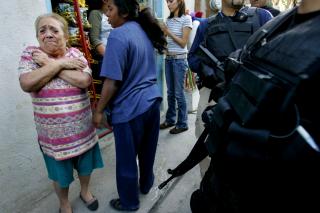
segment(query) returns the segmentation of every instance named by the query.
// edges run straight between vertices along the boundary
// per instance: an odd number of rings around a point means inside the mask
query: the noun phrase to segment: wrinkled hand
[[[59,65],[63,68],[61,69],[70,70],[75,70],[79,71],[80,70],[84,70],[87,66],[88,65],[79,58],[62,58],[57,60],[57,62],[61,64]]]
[[[47,64],[54,59],[50,59],[46,53],[38,49],[37,49],[32,52],[32,58],[38,65],[42,67],[43,66]]]

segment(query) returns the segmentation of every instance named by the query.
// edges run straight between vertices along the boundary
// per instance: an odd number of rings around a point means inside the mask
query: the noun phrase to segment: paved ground
[[[140,200],[140,208],[137,213],[190,213],[189,202],[191,194],[198,187],[200,180],[200,175],[198,166],[180,178],[176,178],[160,191],[157,186],[169,177],[166,171],[169,168],[173,168],[181,162],[187,155],[193,146],[195,142],[194,130],[195,114],[189,114],[189,130],[183,133],[176,135],[169,134],[169,130],[161,130],[159,140],[155,165],[155,173],[156,177],[155,184],[148,195],[141,195]],[[105,165],[103,169],[96,170],[92,176],[91,187],[93,193],[99,200],[100,206],[97,213],[112,213],[117,212],[110,208],[108,203],[110,199],[118,197],[116,186],[115,171],[115,159],[113,135],[109,134],[100,142]],[[17,210],[17,212],[42,213],[58,213],[58,200],[53,191],[40,194],[38,200],[34,201],[26,208]],[[82,213],[89,212],[82,203],[79,198],[79,181],[75,180],[70,188],[70,198],[75,213]]]

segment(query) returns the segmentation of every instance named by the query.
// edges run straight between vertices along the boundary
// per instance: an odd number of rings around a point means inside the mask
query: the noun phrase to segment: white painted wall
[[[48,178],[44,162],[38,147],[35,128],[33,118],[32,106],[30,96],[22,91],[19,84],[17,72],[18,64],[22,50],[27,46],[38,44],[35,36],[34,21],[38,15],[48,12],[46,2],[49,0],[12,0],[6,1],[2,0],[0,6],[0,18],[1,22],[0,45],[1,49],[0,56],[0,99],[1,103],[0,118],[1,123],[0,128],[0,187],[1,191],[0,196],[0,212],[15,212],[16,209],[25,210],[32,209],[34,204],[40,199],[48,194],[52,191],[51,182]],[[187,6],[192,12],[194,4],[193,0],[187,0]],[[165,2],[164,9],[168,11]],[[169,12],[163,17],[167,17]]]
[[[30,208],[30,201],[35,201],[40,197],[42,193],[46,193],[51,187],[48,180],[41,154],[38,147],[36,139],[36,134],[33,119],[31,100],[28,94],[24,93],[20,88],[18,80],[17,69],[20,55],[22,50],[28,45],[37,44],[35,37],[34,21],[37,16],[47,11],[45,0],[10,0],[8,1],[1,1],[0,8],[1,31],[0,36],[0,44],[1,48],[0,57],[0,89],[1,106],[0,115],[1,122],[0,129],[0,187],[1,191],[0,196],[0,206],[1,212],[15,212],[15,208],[26,209]]]
[[[186,9],[189,9],[190,12],[194,11],[194,6],[195,2],[194,4],[195,0],[185,0],[186,5]]]

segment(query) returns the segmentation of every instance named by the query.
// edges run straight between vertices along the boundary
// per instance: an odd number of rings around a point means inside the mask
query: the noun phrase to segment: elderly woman
[[[103,164],[98,143],[98,139],[92,121],[92,114],[90,102],[86,89],[91,84],[91,71],[86,60],[81,52],[74,48],[67,48],[68,32],[68,24],[61,16],[53,13],[39,16],[35,21],[36,35],[40,47],[30,46],[25,49],[22,54],[19,66],[20,84],[23,90],[31,94],[34,112],[34,116],[39,143],[45,162],[48,173],[48,177],[53,181],[53,185],[60,202],[60,207],[59,212],[72,212],[71,204],[68,200],[68,191],[70,183],[74,180],[73,175],[73,169],[77,170],[81,186],[80,198],[86,205],[89,210],[96,210],[98,207],[98,201],[91,193],[88,188],[91,173],[94,169],[103,167]]]

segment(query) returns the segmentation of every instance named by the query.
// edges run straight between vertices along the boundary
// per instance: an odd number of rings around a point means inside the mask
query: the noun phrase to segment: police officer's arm
[[[200,64],[201,60],[196,54],[196,52],[201,42],[203,41],[204,37],[205,30],[207,26],[207,19],[201,21],[196,33],[194,40],[188,54],[188,62],[190,69],[194,72],[198,73],[200,70]]]
[[[260,23],[261,27],[262,26],[267,22],[273,18],[273,15],[268,11],[262,8],[257,8],[258,11],[257,11],[259,15]]]

